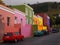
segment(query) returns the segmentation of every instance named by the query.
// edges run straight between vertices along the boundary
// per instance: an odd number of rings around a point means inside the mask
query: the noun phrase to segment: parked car
[[[44,34],[44,35],[48,35],[49,34],[48,30],[42,30],[41,32],[45,33]]]
[[[18,32],[10,32],[5,34],[4,33],[3,40],[4,41],[13,41],[17,42],[19,40],[23,40],[24,36],[22,35]]]
[[[54,33],[60,32],[59,31],[59,29],[55,28],[52,28],[51,32]]]
[[[43,36],[43,32],[39,31],[35,31],[34,33],[34,37],[36,37]]]

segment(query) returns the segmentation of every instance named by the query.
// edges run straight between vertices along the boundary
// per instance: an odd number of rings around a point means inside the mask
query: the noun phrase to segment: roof
[[[13,10],[3,5],[0,5],[0,9],[2,9],[3,10],[11,13],[14,14]]]

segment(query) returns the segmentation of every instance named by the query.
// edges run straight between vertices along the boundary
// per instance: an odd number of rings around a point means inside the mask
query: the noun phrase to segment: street
[[[34,37],[26,39],[23,40],[25,41],[20,41],[16,43],[1,43],[0,45],[60,45],[60,31],[59,33],[55,33],[44,36],[40,37]]]

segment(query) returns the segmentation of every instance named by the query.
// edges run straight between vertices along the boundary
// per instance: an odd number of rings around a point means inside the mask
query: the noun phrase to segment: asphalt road
[[[20,41],[17,43],[4,43],[0,44],[1,45],[60,45],[60,32],[58,33],[54,33],[46,36],[40,37],[36,37],[25,39],[23,40],[25,41]]]

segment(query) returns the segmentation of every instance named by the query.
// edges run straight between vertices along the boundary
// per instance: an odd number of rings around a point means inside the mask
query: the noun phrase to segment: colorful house
[[[13,28],[12,28],[14,25],[14,15],[13,11],[9,8],[5,6],[1,5],[0,6],[0,37],[2,37],[4,33],[12,31]]]
[[[37,15],[38,16],[33,15],[33,25],[43,25],[43,18],[41,16]]]
[[[20,25],[21,23],[21,29],[19,26],[18,31],[20,28],[20,34],[24,35],[25,38],[30,37],[31,37],[31,25],[26,23],[26,18],[25,13],[22,12],[16,9],[13,9],[15,13],[15,25],[18,25],[16,24]]]
[[[47,30],[50,31],[50,19],[48,19],[49,16],[45,13],[37,13],[34,15],[38,15],[42,17],[43,19],[43,25],[46,26],[47,26]]]
[[[25,26],[26,24],[26,20],[25,13],[22,12],[16,9],[13,9],[15,14],[15,24],[21,24],[21,26]]]
[[[43,18],[41,16],[37,15],[38,23],[37,21],[38,25],[38,29],[39,31],[43,30]]]
[[[38,25],[42,25],[43,27],[43,18],[41,16],[37,15],[37,21]]]
[[[38,25],[38,20],[37,16],[33,15],[33,25]]]
[[[25,17],[26,15],[26,20],[27,24],[33,24],[33,18],[34,12],[32,8],[28,5],[27,4],[23,4],[23,5],[12,6],[10,7],[15,8],[25,13],[26,14]]]
[[[37,20],[38,22],[37,16],[33,15],[33,20],[32,31],[32,37],[34,33],[34,32],[38,30],[38,25]]]
[[[37,15],[38,16],[34,15],[33,16],[33,22],[32,29],[32,33],[35,33],[33,32],[38,30],[40,31],[43,30],[43,18],[41,16]]]

